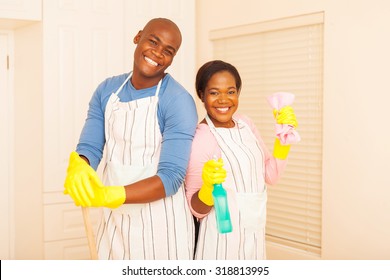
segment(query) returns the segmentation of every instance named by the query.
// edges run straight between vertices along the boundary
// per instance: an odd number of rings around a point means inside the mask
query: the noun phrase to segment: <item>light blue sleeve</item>
[[[180,95],[173,91],[165,92],[164,96],[159,103],[159,119],[160,127],[163,127],[162,136],[162,145],[157,175],[160,177],[164,185],[166,196],[170,196],[176,193],[183,183],[188,165],[190,156],[192,143],[195,132],[198,119],[195,103],[191,95],[182,89]]]
[[[99,85],[95,91],[89,103],[89,107],[86,120],[84,126],[80,135],[79,142],[76,148],[76,152],[88,158],[89,161],[92,168],[96,170],[102,158],[105,141],[105,125],[104,116],[106,105],[110,96],[123,82],[126,77],[126,74],[119,76],[108,78]]]

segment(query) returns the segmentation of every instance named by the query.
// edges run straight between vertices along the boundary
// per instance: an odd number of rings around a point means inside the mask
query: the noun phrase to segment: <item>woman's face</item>
[[[234,77],[230,72],[226,71],[222,71],[214,74],[208,82],[204,92],[202,100],[204,104],[206,110],[215,127],[222,127],[229,128],[234,126],[234,123],[232,119],[233,114],[235,113],[238,107],[239,99],[239,92],[236,86],[236,81]]]

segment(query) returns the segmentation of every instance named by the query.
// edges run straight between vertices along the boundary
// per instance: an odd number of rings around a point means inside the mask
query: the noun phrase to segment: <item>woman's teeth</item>
[[[225,112],[229,110],[229,107],[226,107],[222,108],[217,108],[215,109],[221,112]]]

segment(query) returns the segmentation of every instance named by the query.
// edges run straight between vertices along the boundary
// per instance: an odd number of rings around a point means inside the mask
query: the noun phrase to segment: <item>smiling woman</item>
[[[275,145],[273,155],[270,154],[254,124],[249,118],[236,113],[238,108],[241,85],[241,78],[236,68],[232,65],[220,60],[206,62],[198,71],[195,84],[198,96],[204,104],[207,114],[197,128],[193,143],[190,161],[186,177],[186,196],[192,213],[200,220],[200,229],[196,251],[196,259],[265,259],[265,230],[267,191],[265,183],[274,184],[282,174],[286,163],[289,146]],[[231,233],[223,234],[218,232],[213,199],[212,195],[215,184],[223,183],[227,193],[229,209],[233,229]],[[288,111],[282,110],[278,112],[279,116],[288,117],[296,123],[295,115],[292,109]],[[213,157],[220,157],[219,161],[215,161]],[[275,120],[279,123],[279,117]]]
[[[233,127],[234,123],[232,117],[238,108],[239,98],[242,83],[241,78],[236,68],[224,63],[220,61],[211,62],[205,63],[198,71],[195,84],[198,97],[202,100],[210,118],[212,119],[216,127]]]
[[[205,89],[201,92],[202,100],[210,118],[213,122],[216,127],[225,127],[229,128],[234,127],[234,122],[232,118],[238,107],[239,100],[239,96],[240,88],[236,88],[236,79],[230,72],[226,71],[220,71],[222,72],[215,73],[210,79]]]

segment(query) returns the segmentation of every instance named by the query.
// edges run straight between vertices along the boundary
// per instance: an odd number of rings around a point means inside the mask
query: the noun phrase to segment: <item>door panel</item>
[[[99,0],[81,1],[74,0],[60,1],[44,0],[43,19],[43,47],[44,51],[43,62],[44,91],[43,95],[44,105],[43,119],[44,125],[44,182],[43,186],[44,210],[44,259],[84,259],[89,257],[88,248],[81,208],[76,207],[70,197],[63,195],[63,186],[70,152],[75,150],[87,113],[89,101],[98,84],[108,77],[119,74],[124,72],[123,45],[124,37],[123,0],[103,1]],[[96,223],[97,218],[92,217],[92,222]]]

